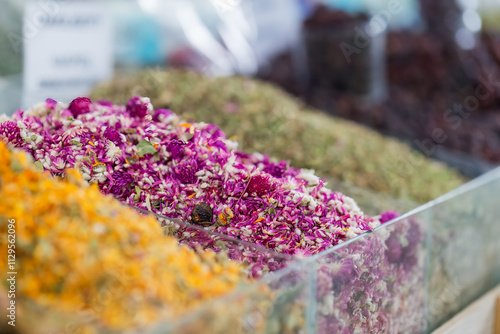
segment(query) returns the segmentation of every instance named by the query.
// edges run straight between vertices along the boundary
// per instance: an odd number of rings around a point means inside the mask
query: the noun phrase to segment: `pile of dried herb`
[[[111,82],[97,87],[90,97],[94,99],[108,99],[115,103],[126,103],[131,94],[148,96],[157,108],[170,108],[186,119],[217,124],[229,138],[237,139],[240,144],[240,149],[268,154],[278,159],[289,160],[293,166],[314,169],[320,177],[338,179],[361,187],[420,202],[426,202],[455,188],[465,181],[456,172],[427,158],[394,139],[387,138],[368,128],[320,113],[305,106],[279,89],[267,84],[243,77],[209,78],[193,72],[176,70],[156,71],[149,70],[133,76],[119,75]]]
[[[29,156],[23,152],[11,152],[0,142],[0,176],[1,180],[0,193],[2,200],[0,204],[0,248],[5,255],[0,258],[0,266],[5,269],[1,279],[7,283],[8,272],[17,272],[15,290],[19,318],[17,324],[29,333],[58,331],[76,322],[82,333],[95,333],[91,330],[120,330],[146,326],[156,321],[172,321],[208,300],[226,294],[246,280],[242,265],[227,260],[222,254],[195,252],[184,246],[179,246],[175,239],[163,235],[162,230],[154,218],[142,216],[113,199],[100,193],[97,186],[89,186],[76,170],[67,170],[65,180],[59,180],[36,171]],[[14,250],[15,264],[7,263],[8,249]],[[47,319],[38,312],[46,315],[55,319]],[[29,320],[38,319],[40,323]]]
[[[10,120],[0,123],[0,138],[10,144],[29,152],[35,159],[38,167],[56,176],[64,175],[66,167],[78,168],[87,182],[98,184],[101,191],[133,206],[172,218],[177,218],[256,245],[271,249],[283,254],[305,256],[315,254],[379,226],[379,216],[366,216],[351,198],[325,187],[325,183],[310,170],[290,168],[285,161],[277,162],[260,153],[248,154],[237,150],[238,143],[226,138],[225,134],[214,125],[205,123],[187,123],[168,109],[155,109],[148,98],[134,97],[121,107],[104,101],[92,103],[89,98],[77,98],[68,105],[49,99],[29,109],[16,111]],[[180,234],[192,247],[208,243],[203,232],[193,231],[185,238],[185,232]],[[252,266],[252,276],[261,276],[264,265]]]

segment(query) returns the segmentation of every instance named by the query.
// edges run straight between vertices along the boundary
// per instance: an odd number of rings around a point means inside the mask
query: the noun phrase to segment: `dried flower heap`
[[[325,188],[324,182],[311,171],[294,169],[283,162],[276,162],[261,154],[247,154],[237,150],[237,143],[225,137],[224,133],[214,125],[203,123],[186,123],[166,108],[154,110],[148,98],[134,97],[124,106],[115,106],[108,102],[92,103],[88,98],[77,98],[68,106],[50,99],[26,111],[19,111],[0,125],[0,135],[5,141],[30,152],[39,167],[56,175],[63,175],[66,167],[77,167],[88,182],[97,184],[103,193],[112,194],[122,202],[173,218],[179,218],[231,236],[287,254],[303,256],[317,253],[380,225],[380,220],[365,215],[351,198]]]
[[[69,317],[60,321],[59,325],[66,326],[74,316],[85,314],[86,321],[80,329],[94,326],[110,329],[121,329],[144,325],[160,319],[168,321],[188,311],[210,298],[220,296],[232,290],[243,281],[244,275],[241,266],[212,252],[196,253],[187,247],[178,245],[174,238],[164,236],[160,227],[154,218],[143,216],[124,206],[110,196],[103,196],[95,186],[88,186],[74,169],[66,171],[66,180],[57,180],[32,169],[32,160],[23,152],[11,152],[0,142],[0,180],[0,207],[1,231],[0,248],[7,255],[7,239],[8,224],[15,220],[15,270],[18,274],[16,285],[16,305],[23,308],[33,301],[50,315],[57,313],[65,314]],[[23,322],[27,332],[31,333],[50,330],[36,327],[40,324],[31,317],[37,316],[24,309],[22,318],[33,320]],[[1,256],[0,263],[1,268],[7,268],[7,256]]]

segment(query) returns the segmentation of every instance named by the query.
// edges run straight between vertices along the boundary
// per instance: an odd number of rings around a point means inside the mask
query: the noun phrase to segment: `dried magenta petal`
[[[286,171],[286,163],[282,161],[279,164],[275,164],[271,163],[264,168],[263,171],[277,178],[281,178]]]
[[[130,114],[133,117],[144,118],[147,114],[149,110],[149,99],[144,100],[143,98],[136,96],[129,100],[127,104],[126,109]]]
[[[198,179],[196,175],[197,170],[198,172],[198,167],[196,163],[196,161],[188,161],[180,164],[176,167],[174,169],[175,174],[176,178],[184,184],[191,184],[196,183]]]
[[[385,223],[394,219],[400,216],[399,213],[398,213],[394,211],[387,211],[382,214],[380,220],[381,223]]]
[[[167,117],[174,114],[171,110],[167,109],[156,109],[154,114],[153,119],[155,122],[159,122],[161,121],[160,118],[163,117]]]
[[[263,196],[269,193],[271,189],[272,185],[268,177],[259,174],[259,175],[252,176],[250,180],[248,186],[247,191],[251,196],[255,193],[259,196]]]
[[[90,112],[90,108],[92,104],[91,100],[89,98],[85,97],[78,97],[71,102],[68,108],[70,110],[74,117],[78,117],[80,115],[85,114]]]
[[[113,172],[112,177],[114,180],[114,185],[110,188],[109,192],[114,195],[116,196],[120,195],[124,188],[132,182],[133,182],[133,178],[129,173],[117,171],[119,172]]]
[[[52,110],[56,107],[57,103],[58,102],[50,98],[47,98],[45,102],[46,106],[48,109],[52,109]]]
[[[386,253],[388,260],[391,263],[398,263],[401,259],[403,249],[400,243],[397,239],[396,237],[391,236],[391,237],[387,239],[386,244],[387,248]]]
[[[356,269],[355,268],[354,263],[352,258],[348,258],[343,261],[339,270],[335,273],[334,274],[332,278],[334,284],[338,288],[342,287],[349,282],[349,280],[356,276],[355,273]]]
[[[113,127],[109,126],[110,127],[107,127],[103,134],[105,138],[111,141],[116,145],[118,145],[122,144],[122,139],[119,132]]]
[[[186,145],[186,143],[181,140],[178,140],[177,139],[170,141],[167,145],[167,151],[171,154],[174,159],[180,158],[182,155],[184,151],[184,145]]]
[[[22,138],[20,134],[20,130],[16,123],[12,121],[7,121],[0,124],[0,138],[3,138],[7,140],[7,142],[17,145],[22,143]]]
[[[96,102],[98,104],[102,106],[108,107],[112,107],[113,105],[114,104],[110,101],[106,100],[100,100]]]

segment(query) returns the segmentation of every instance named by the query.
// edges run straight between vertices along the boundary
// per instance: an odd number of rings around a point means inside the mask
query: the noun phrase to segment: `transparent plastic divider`
[[[205,230],[210,237],[229,241],[230,247],[235,249],[232,259],[240,260],[245,248],[257,252],[263,252],[265,261],[276,261],[287,268],[265,275],[254,283],[184,319],[173,327],[173,333],[190,333],[207,321],[207,327],[217,333],[216,319],[225,312],[235,312],[230,319],[241,333],[271,333],[277,332],[304,333],[362,332],[379,333],[429,333],[500,282],[500,200],[500,168],[375,229],[319,254],[303,259],[293,259],[263,248]],[[269,303],[270,299],[273,306],[266,311],[258,310],[258,303]],[[260,318],[249,331],[247,319]],[[240,310],[233,309],[234,305],[243,306]],[[192,225],[187,224],[183,228],[190,229]],[[262,316],[255,316],[256,309]],[[292,314],[298,315],[291,318],[286,317]],[[297,306],[301,311],[291,309]]]
[[[426,251],[425,234],[430,222],[428,212],[426,211],[400,220],[383,228],[378,229],[372,233],[365,234],[345,244],[322,253],[313,260],[318,268],[317,277],[316,333],[422,333],[426,327],[425,302],[425,281]]]
[[[434,217],[434,222],[428,236],[429,267],[426,273],[428,281],[428,300],[427,309],[428,326],[429,330],[433,330],[448,320],[476,299],[500,283],[500,167],[447,194],[433,202],[432,210]]]

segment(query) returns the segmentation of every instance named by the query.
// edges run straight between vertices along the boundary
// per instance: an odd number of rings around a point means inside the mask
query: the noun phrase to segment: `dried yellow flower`
[[[153,217],[143,216],[132,210],[123,206],[111,197],[101,194],[96,185],[88,186],[75,170],[68,170],[66,178],[62,180],[53,179],[49,175],[37,172],[26,154],[19,152],[12,152],[0,142],[0,199],[0,234],[0,268],[14,265],[10,271],[17,272],[15,299],[24,319],[36,319],[35,309],[54,314],[67,315],[64,321],[54,321],[46,326],[65,326],[70,319],[86,319],[80,327],[82,333],[90,333],[96,328],[116,330],[144,326],[158,320],[174,319],[207,300],[228,293],[244,280],[245,274],[242,266],[214,253],[197,253],[185,247],[179,246],[174,238],[165,237],[160,226]],[[9,225],[15,229],[15,264],[7,262]],[[34,321],[23,321],[16,325],[31,326],[24,330],[31,333],[48,331]],[[3,270],[2,282],[6,282],[7,270]]]

